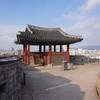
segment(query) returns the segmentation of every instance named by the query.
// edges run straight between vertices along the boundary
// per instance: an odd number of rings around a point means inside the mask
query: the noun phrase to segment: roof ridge
[[[56,27],[58,28],[48,28],[36,26],[28,24],[27,23],[28,28],[33,29],[43,30],[48,31],[57,31],[61,28]]]

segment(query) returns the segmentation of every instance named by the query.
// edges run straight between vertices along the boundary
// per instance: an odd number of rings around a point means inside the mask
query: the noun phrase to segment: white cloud
[[[99,40],[100,34],[100,18],[99,14],[98,16],[94,15],[96,16],[90,14],[90,13],[87,12],[87,10],[90,10],[94,8],[99,4],[100,4],[100,0],[89,0],[85,3],[87,4],[82,5],[77,11],[69,13],[70,14],[65,14],[64,17],[66,24],[68,20],[70,23],[71,21],[71,25],[67,26],[63,26],[63,28],[66,32],[70,33],[74,33],[74,35],[82,35],[84,39],[83,42],[80,42],[79,45],[100,45],[100,38]],[[84,7],[85,10],[79,9],[83,7]]]
[[[93,9],[99,5],[100,5],[100,0],[87,0],[86,4],[81,7],[81,9],[86,10],[88,11]]]
[[[9,34],[15,34],[20,30],[24,31],[23,30],[23,28],[24,26],[11,25],[0,25],[0,35]]]
[[[14,44],[15,38],[16,40],[16,35],[18,31],[24,31],[24,26],[10,25],[0,25],[0,50],[1,48],[6,49],[10,49],[12,47],[16,46],[16,44]]]
[[[79,21],[68,27],[64,27],[64,30],[67,32],[71,33],[75,33],[75,35],[82,35],[84,39],[82,43],[78,43],[81,45],[100,45],[100,38],[99,40],[100,34],[100,21],[98,17],[96,18],[91,18],[89,17],[83,20],[84,21]]]

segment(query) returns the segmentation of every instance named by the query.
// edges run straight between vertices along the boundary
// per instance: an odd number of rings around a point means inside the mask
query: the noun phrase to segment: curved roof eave
[[[59,34],[61,34],[62,36],[64,36],[63,38],[67,37],[66,40],[67,38],[70,38],[70,41],[67,40],[67,42],[64,40],[64,44],[65,44],[65,42],[71,44],[73,43],[79,42],[83,40],[82,36],[75,36],[75,35],[71,35],[65,32],[61,28],[43,28],[43,27],[38,27],[39,26],[27,25],[27,27],[26,29],[25,32],[21,32],[21,31],[19,31],[19,34],[16,35],[19,35],[19,37],[17,37],[17,39],[15,43],[17,43],[17,44],[23,44],[22,40],[25,42],[25,38],[27,43],[27,40],[30,36],[31,35],[34,36],[36,34],[32,35],[33,34],[33,30],[40,30],[41,33],[41,30],[45,32],[46,31],[46,32],[49,32],[52,31],[52,33],[59,32]],[[41,39],[42,38],[38,39],[38,42],[41,41],[44,43]],[[55,40],[59,42],[60,40]],[[31,40],[30,41],[32,40],[33,41],[32,38],[30,38]],[[50,42],[51,40],[48,40],[49,42],[52,43]],[[56,42],[53,39],[54,43]],[[28,35],[28,33],[31,33]],[[34,42],[37,42],[34,40]],[[23,36],[23,39],[22,39]],[[27,36],[29,36],[27,37]],[[33,44],[34,45],[34,43]],[[48,39],[48,38],[47,38]],[[55,38],[56,39],[56,38]],[[63,40],[62,40],[63,41]],[[32,42],[31,42],[32,43]],[[62,42],[63,43],[63,42]],[[36,44],[37,44],[37,43]]]

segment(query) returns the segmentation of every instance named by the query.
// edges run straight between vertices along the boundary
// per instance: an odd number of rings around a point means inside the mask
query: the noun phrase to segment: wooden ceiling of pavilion
[[[61,45],[70,44],[82,41],[84,39],[80,36],[77,36],[68,34],[63,31],[59,28],[47,28],[39,27],[31,25],[28,25],[26,29],[25,28],[25,32],[19,32],[19,34],[17,34],[17,40],[14,42],[17,44],[23,44],[38,45]]]

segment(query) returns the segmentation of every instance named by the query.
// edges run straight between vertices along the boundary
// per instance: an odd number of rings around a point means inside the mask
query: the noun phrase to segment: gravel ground
[[[30,70],[26,72],[26,85],[23,89],[22,98],[22,100],[99,100],[99,98],[96,93],[95,85],[96,79],[100,71],[100,64],[88,64],[86,65],[78,66],[76,69],[67,71],[55,70],[41,70],[43,71],[38,70],[34,71],[35,70]]]

